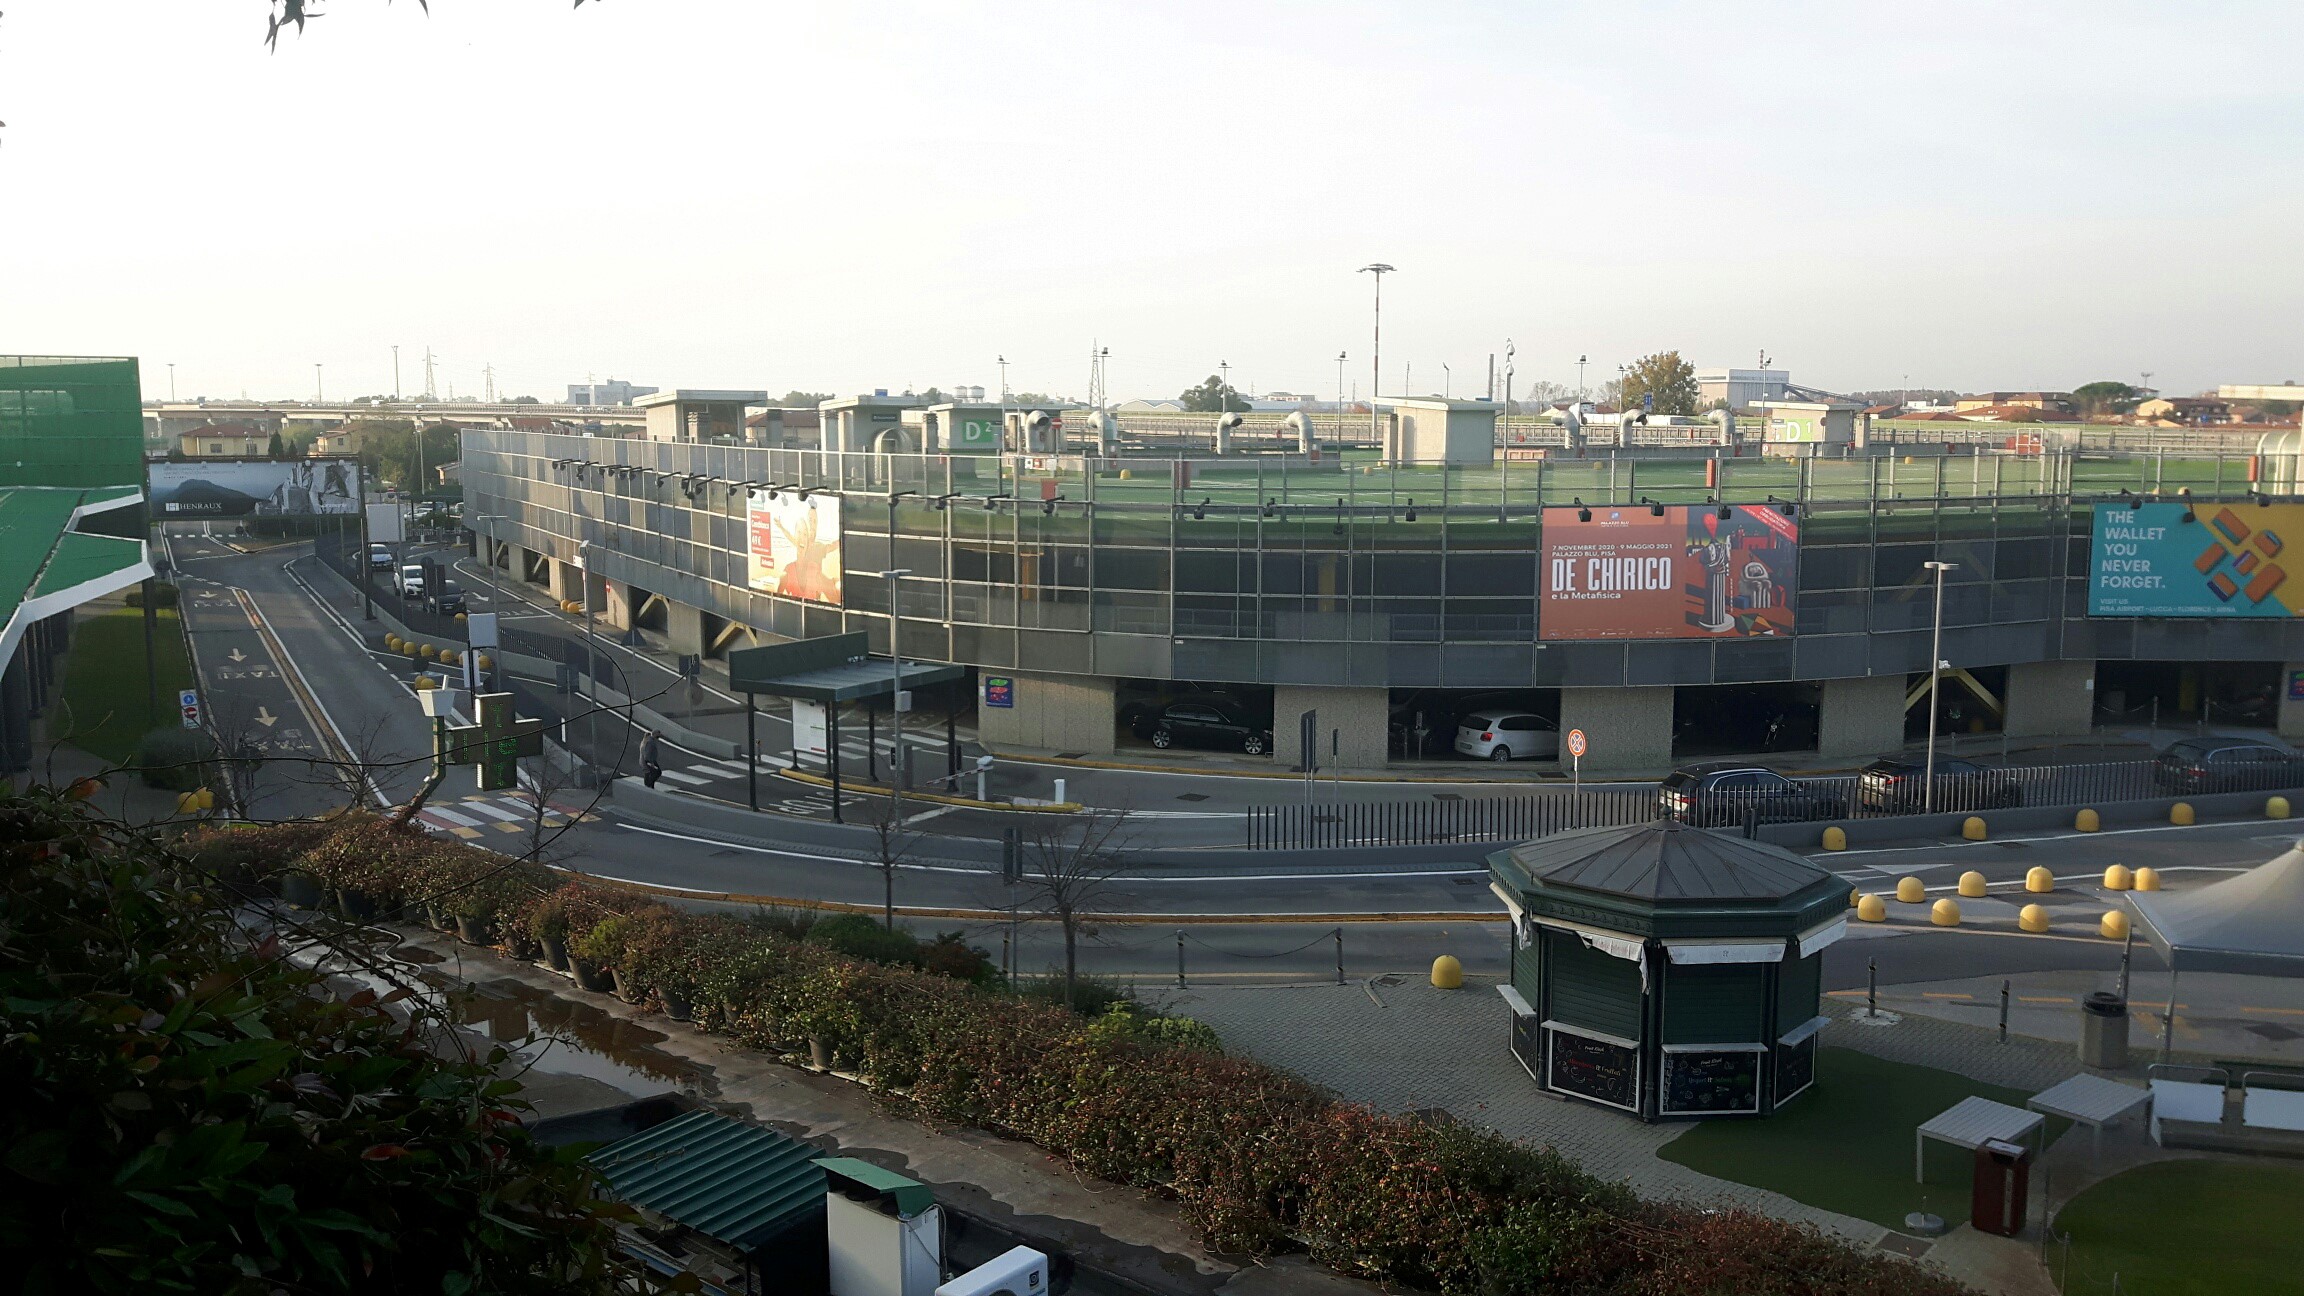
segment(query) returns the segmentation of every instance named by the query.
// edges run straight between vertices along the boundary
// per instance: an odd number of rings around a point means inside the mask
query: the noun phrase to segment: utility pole
[[[401,393],[400,347],[396,344],[391,347],[393,355],[393,367],[394,379],[392,393],[395,401],[400,400]]]
[[[323,364],[315,361],[316,387],[315,403],[324,403],[324,385],[322,379]]]
[[[1361,268],[1360,273],[1371,273],[1375,276],[1372,360],[1372,380],[1370,421],[1371,441],[1380,443],[1377,420],[1376,403],[1380,393],[1381,295],[1381,282],[1384,274],[1395,271],[1395,267],[1385,263],[1372,263]]]
[[[175,363],[171,362],[167,364],[169,379],[170,402],[173,403],[177,400],[175,380]]]
[[[1347,357],[1346,351],[1340,350],[1336,359],[1339,367],[1338,394],[1338,434],[1339,440],[1343,439],[1346,409],[1346,385],[1345,368]]]
[[[435,356],[427,345],[424,357],[424,386],[423,399],[429,402],[438,400],[435,382]]]
[[[484,364],[483,372],[484,376],[484,403],[494,404],[496,400],[492,363]]]
[[[897,601],[898,583],[911,569],[891,569],[880,574],[885,582],[890,601],[890,649],[892,669],[890,709],[891,715],[890,823],[899,829],[903,823],[902,796],[908,765],[904,757],[904,699],[902,658],[900,651],[900,612]],[[891,496],[891,514],[895,511]],[[895,543],[891,532],[891,549]]]
[[[1927,740],[1924,780],[1924,813],[1933,813],[1933,787],[1938,719],[1938,691],[1943,663],[1940,653],[1944,580],[1946,573],[1957,568],[1955,563],[1931,560],[1924,563],[1924,568],[1933,572],[1935,579],[1934,610],[1931,644],[1931,677],[1929,682]]]

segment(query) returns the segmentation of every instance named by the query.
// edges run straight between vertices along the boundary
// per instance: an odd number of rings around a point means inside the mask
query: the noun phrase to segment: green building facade
[[[108,357],[0,356],[0,486],[75,487],[141,486],[144,481],[140,373],[136,358]]]

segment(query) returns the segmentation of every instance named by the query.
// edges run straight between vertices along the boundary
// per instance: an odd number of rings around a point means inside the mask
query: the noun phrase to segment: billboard
[[[2286,567],[2298,557],[2285,551],[2290,537],[2304,537],[2304,504],[2276,504],[2265,507],[2205,503],[2155,502],[2129,509],[2112,503],[2096,506],[2090,561],[2089,615],[2103,617],[2281,617],[2304,613],[2304,582],[2290,579]]]
[[[304,459],[300,460],[224,460],[154,461],[147,464],[147,495],[154,520],[325,515],[358,516],[361,491],[358,461],[348,459]]]
[[[747,587],[755,591],[837,605],[843,602],[841,496],[822,493],[804,496],[794,493],[756,493],[749,499]]]
[[[1578,507],[1546,507],[1543,517],[1539,636],[1546,640],[1699,639],[1788,636],[1794,631],[1798,529],[1796,521],[1767,506],[1730,505],[1725,519],[1714,506],[1663,506],[1660,511],[1638,503],[1630,506],[1594,506],[1585,522]]]

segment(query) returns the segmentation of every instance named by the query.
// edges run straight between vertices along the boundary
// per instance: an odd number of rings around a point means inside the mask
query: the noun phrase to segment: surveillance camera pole
[[[1930,654],[1931,666],[1928,699],[1927,743],[1924,772],[1923,813],[1933,813],[1933,788],[1938,721],[1938,691],[1943,663],[1941,655],[1941,639],[1944,579],[1947,572],[1958,568],[1956,563],[1931,560],[1923,566],[1934,573],[1935,582],[1933,623]]]

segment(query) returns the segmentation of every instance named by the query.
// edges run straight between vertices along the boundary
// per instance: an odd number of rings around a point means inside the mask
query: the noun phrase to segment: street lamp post
[[[891,569],[877,573],[887,586],[890,616],[890,650],[892,667],[891,732],[890,825],[900,828],[903,822],[902,795],[908,767],[903,748],[904,724],[902,661],[900,653],[900,612],[897,596],[899,579],[912,573],[910,569]]]
[[[1372,377],[1370,421],[1371,442],[1379,442],[1376,405],[1380,392],[1381,295],[1381,281],[1384,274],[1395,271],[1395,267],[1385,263],[1372,263],[1359,269],[1359,273],[1371,273],[1375,276],[1372,359]]]
[[[1345,351],[1340,350],[1336,359],[1339,367],[1338,396],[1338,412],[1339,416],[1338,435],[1340,442],[1344,435],[1344,430],[1346,407],[1346,388],[1345,369],[1347,355]]]
[[[1589,355],[1580,354],[1577,362],[1578,366],[1578,380],[1576,398],[1580,402],[1584,399],[1585,391],[1585,370]]]
[[[1924,770],[1923,813],[1933,813],[1933,787],[1938,719],[1938,690],[1944,661],[1941,656],[1941,640],[1944,580],[1946,573],[1957,569],[1957,563],[1931,560],[1924,563],[1925,569],[1933,572],[1935,585],[1931,645],[1931,675],[1928,692],[1927,744]]]
[[[314,365],[316,377],[316,398],[315,403],[324,403],[323,364],[317,361]]]

